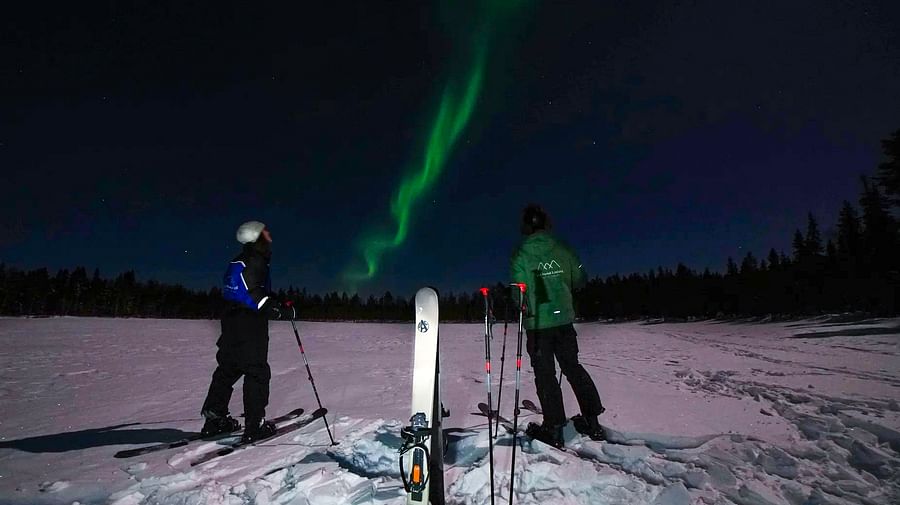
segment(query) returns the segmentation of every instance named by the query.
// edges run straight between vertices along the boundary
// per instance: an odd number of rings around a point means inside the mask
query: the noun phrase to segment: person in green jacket
[[[523,239],[511,256],[511,277],[514,282],[526,284],[526,312],[524,323],[527,335],[527,351],[533,367],[537,392],[543,413],[543,425],[529,427],[530,435],[559,447],[563,446],[562,429],[567,422],[560,385],[556,378],[555,360],[571,385],[581,410],[581,417],[576,416],[576,429],[596,440],[605,438],[597,417],[605,410],[593,381],[588,373],[578,360],[577,334],[574,328],[575,313],[573,303],[573,289],[583,286],[586,280],[586,274],[576,254],[551,234],[551,224],[548,215],[539,205],[531,204],[523,209],[521,229]]]

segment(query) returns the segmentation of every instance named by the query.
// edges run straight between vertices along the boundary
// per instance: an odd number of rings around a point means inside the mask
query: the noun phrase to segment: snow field
[[[514,503],[531,504],[812,504],[900,504],[900,331],[897,319],[847,323],[824,319],[790,323],[578,324],[581,361],[595,380],[608,411],[602,418],[611,442],[595,443],[566,428],[566,452],[519,439]],[[116,505],[163,504],[405,504],[397,463],[400,428],[409,418],[412,325],[301,322],[298,327],[338,445],[331,447],[321,420],[283,437],[195,467],[189,462],[220,444],[212,441],[125,460],[111,458],[117,450],[174,439],[200,428],[199,410],[213,369],[218,322],[186,321],[55,318],[0,320],[0,504],[110,503]],[[451,443],[445,463],[448,503],[489,504],[487,419],[477,414],[476,403],[485,401],[482,325],[445,324],[441,326],[443,398],[452,415],[445,421]],[[289,323],[271,323],[270,356],[273,374],[269,413],[274,416],[300,406],[311,412],[317,407]],[[495,441],[495,488],[500,502],[507,501],[512,436],[502,431]],[[512,418],[515,336],[508,332],[501,412]],[[521,398],[536,400],[528,357],[524,357]],[[492,347],[496,403],[502,333],[497,326]],[[569,416],[577,413],[573,395],[564,380],[563,390]],[[234,415],[241,412],[240,381],[231,404]],[[523,410],[519,423],[539,422],[539,416]]]

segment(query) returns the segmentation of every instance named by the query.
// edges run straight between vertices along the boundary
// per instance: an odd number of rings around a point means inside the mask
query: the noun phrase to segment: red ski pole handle
[[[480,290],[481,294],[485,297],[487,297],[489,292],[489,288],[485,287],[481,287]]]
[[[515,286],[519,289],[521,293],[525,293],[527,289],[527,287],[526,283],[512,283],[511,286]]]

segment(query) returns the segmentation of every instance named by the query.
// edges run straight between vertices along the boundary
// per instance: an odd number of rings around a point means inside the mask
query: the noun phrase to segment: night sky
[[[293,2],[282,5],[142,1],[39,3],[4,8],[0,105],[0,165],[3,169],[0,261],[19,268],[97,268],[107,277],[133,268],[139,277],[205,288],[220,284],[226,262],[240,250],[233,233],[241,222],[255,218],[269,225],[274,239],[273,280],[276,288],[291,285],[318,292],[349,289],[344,272],[363,261],[358,244],[373,230],[394,230],[390,201],[405,177],[419,169],[441,96],[449,83],[465,80],[480,2]],[[559,235],[576,248],[591,276],[638,272],[682,262],[695,269],[724,270],[726,257],[764,256],[771,247],[790,253],[790,236],[812,210],[828,238],[843,200],[858,201],[860,175],[873,173],[881,157],[879,141],[900,127],[900,12],[899,2],[752,2],[711,0],[690,2],[524,2],[510,15],[493,18],[482,87],[474,107],[435,184],[416,201],[407,239],[384,255],[377,276],[356,286],[361,293],[412,295],[422,284],[459,292],[506,279],[509,253],[517,242],[519,210],[531,201],[548,209]]]

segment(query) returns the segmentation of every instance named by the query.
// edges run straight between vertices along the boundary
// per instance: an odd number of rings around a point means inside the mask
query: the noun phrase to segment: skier
[[[268,352],[268,318],[279,319],[293,311],[292,307],[281,308],[272,295],[269,267],[271,255],[272,235],[264,223],[249,220],[238,227],[236,238],[243,246],[241,253],[230,262],[225,273],[223,295],[227,306],[221,321],[222,332],[217,342],[218,350],[216,357],[218,365],[213,374],[207,397],[201,409],[202,416],[206,419],[201,431],[204,437],[239,430],[240,423],[230,416],[228,406],[235,382],[243,375],[243,397],[246,426],[242,438],[246,442],[269,437],[275,433],[275,424],[264,420],[265,408],[268,403],[271,373],[267,358]]]
[[[526,283],[527,311],[524,323],[527,335],[526,348],[534,370],[536,389],[543,413],[543,424],[529,427],[529,435],[557,447],[563,447],[562,429],[567,422],[560,385],[556,380],[555,358],[575,393],[584,421],[575,425],[580,431],[596,441],[605,438],[597,417],[605,410],[593,381],[578,359],[578,347],[573,323],[575,318],[572,290],[585,284],[586,275],[576,254],[552,235],[550,219],[540,205],[530,204],[523,209],[521,228],[523,239],[511,256],[511,277],[515,283]]]

